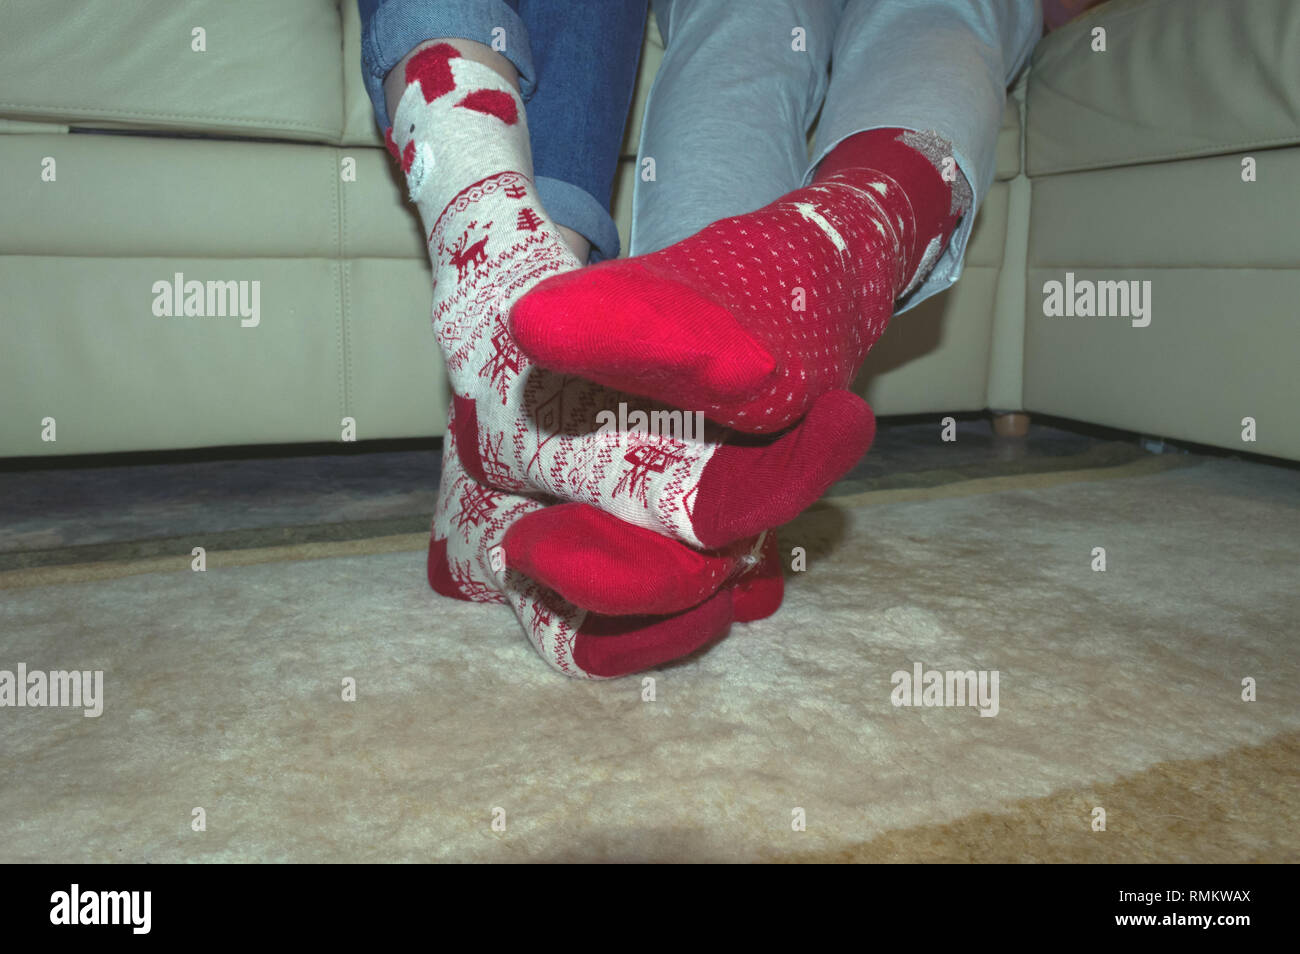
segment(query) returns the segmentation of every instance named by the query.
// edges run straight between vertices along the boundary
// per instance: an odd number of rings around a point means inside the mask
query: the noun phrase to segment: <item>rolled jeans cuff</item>
[[[519,76],[522,98],[527,102],[535,87],[535,75],[526,28],[517,13],[502,0],[481,0],[473,5],[462,3],[412,2],[389,0],[380,4],[363,24],[361,41],[363,77],[381,132],[391,126],[383,89],[384,78],[411,50],[424,41],[437,38],[459,38],[478,42],[490,47],[502,37],[493,30],[504,30],[504,49],[499,51],[513,64]]]
[[[620,240],[616,225],[602,204],[586,191],[570,183],[540,175],[536,180],[537,193],[544,209],[553,222],[579,233],[591,243],[590,263],[617,258],[620,250]]]

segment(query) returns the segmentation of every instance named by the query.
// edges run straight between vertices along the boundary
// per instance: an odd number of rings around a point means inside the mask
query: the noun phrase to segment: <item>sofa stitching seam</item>
[[[1029,170],[1030,177],[1042,177],[1089,171],[1097,171],[1193,159],[1207,159],[1238,155],[1245,150],[1293,146],[1297,145],[1296,135],[1291,135],[1270,139],[1241,142],[1225,142],[1209,144],[1175,152],[1157,153],[1147,155],[1135,154],[1108,159],[1097,160],[1087,164],[1045,169]]]
[[[222,121],[244,126],[266,125],[300,129],[335,135],[335,131],[310,123],[300,121],[266,118],[255,118],[213,114],[154,111],[120,108],[94,107],[77,107],[78,111],[87,116],[93,117],[101,115],[125,115],[143,118],[161,118],[193,120]],[[9,102],[0,102],[0,109],[24,110],[41,114],[70,110],[67,105]]]

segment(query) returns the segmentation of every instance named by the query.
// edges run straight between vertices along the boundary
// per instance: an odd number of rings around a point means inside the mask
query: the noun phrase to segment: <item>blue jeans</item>
[[[358,0],[362,29],[362,71],[381,131],[390,126],[382,84],[388,72],[419,43],[434,38],[464,38],[497,48],[517,69],[527,113],[535,178],[541,203],[552,220],[581,234],[592,244],[591,261],[618,257],[620,240],[610,212],[612,187],[636,75],[646,16],[646,0]]]

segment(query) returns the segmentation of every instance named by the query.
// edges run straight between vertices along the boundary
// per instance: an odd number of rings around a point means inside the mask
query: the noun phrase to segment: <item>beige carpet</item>
[[[786,605],[773,619],[741,627],[702,655],[654,673],[656,702],[643,701],[641,680],[573,683],[543,667],[506,610],[438,599],[422,582],[423,537],[409,534],[210,552],[207,573],[189,573],[189,541],[172,557],[18,568],[0,574],[0,669],[104,669],[106,706],[98,719],[67,709],[0,708],[0,861],[774,860],[1293,861],[1300,859],[1300,578],[1300,484],[1294,470],[1242,462],[1156,456],[1113,467],[973,479],[835,496],[786,528],[782,543],[808,549],[808,571],[790,575]],[[974,708],[895,708],[890,675],[920,662],[926,670],[998,670],[999,714],[983,719]],[[1093,547],[1106,547],[1107,572],[1090,570]],[[1241,701],[1245,677],[1257,680],[1258,701]],[[357,701],[340,700],[342,680],[356,679]],[[207,831],[191,831],[193,808],[205,809]],[[1091,830],[1096,807],[1106,809],[1106,831]],[[793,810],[802,808],[807,830],[792,830]],[[504,809],[505,831],[491,829],[495,808]]]

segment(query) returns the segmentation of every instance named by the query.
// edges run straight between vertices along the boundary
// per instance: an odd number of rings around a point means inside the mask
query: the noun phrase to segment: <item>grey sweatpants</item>
[[[650,93],[641,133],[630,252],[643,255],[677,242],[719,219],[752,211],[810,182],[815,166],[841,140],[865,130],[893,127],[934,132],[952,144],[954,159],[975,193],[975,202],[927,279],[900,305],[900,312],[951,286],[959,277],[976,210],[994,180],[996,144],[1008,85],[1023,66],[1042,32],[1040,0],[652,0],[667,51]],[[810,160],[806,137],[820,110],[815,146]],[[654,178],[648,178],[646,158],[654,158]]]

